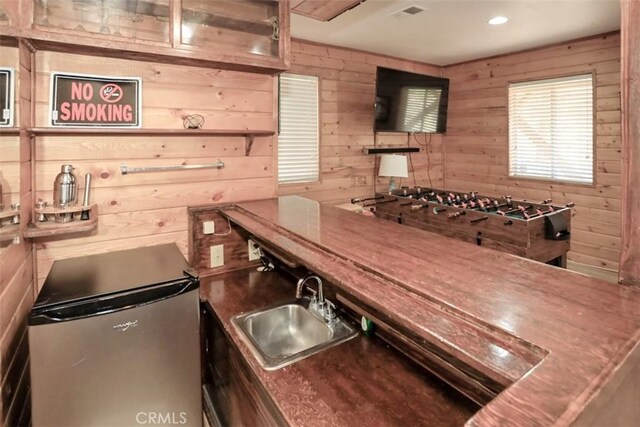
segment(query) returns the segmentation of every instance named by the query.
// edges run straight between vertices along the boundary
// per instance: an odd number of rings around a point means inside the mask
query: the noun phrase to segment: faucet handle
[[[325,300],[326,308],[324,313],[324,317],[327,323],[332,324],[330,323],[335,323],[337,319],[335,318],[337,317],[335,311],[336,307],[334,303],[329,300],[325,298]]]
[[[309,306],[312,308],[317,308],[318,302],[317,296],[317,292],[315,290],[308,287],[307,286],[307,290],[312,293],[312,296],[310,300]]]

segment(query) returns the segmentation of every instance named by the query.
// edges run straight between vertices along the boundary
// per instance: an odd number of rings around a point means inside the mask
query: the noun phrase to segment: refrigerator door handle
[[[180,295],[198,288],[200,281],[189,278],[180,282],[174,282],[161,286],[154,286],[147,290],[135,290],[114,297],[106,296],[88,301],[78,301],[68,304],[49,308],[30,315],[29,325],[39,325],[71,321],[118,312],[158,302]]]

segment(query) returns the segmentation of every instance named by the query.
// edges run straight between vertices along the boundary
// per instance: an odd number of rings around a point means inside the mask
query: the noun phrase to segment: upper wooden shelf
[[[234,136],[245,136],[245,155],[249,156],[255,136],[270,136],[276,133],[272,130],[255,130],[241,129],[237,130],[199,129],[141,129],[137,128],[127,129],[91,128],[63,128],[33,127],[26,130],[34,136],[41,135],[87,136],[92,135],[109,136],[109,135],[132,136]]]
[[[275,131],[269,130],[250,130],[246,129],[234,130],[202,129],[154,129],[142,128],[120,129],[98,128],[61,128],[39,127],[28,128],[29,132],[35,135],[133,135],[137,136],[142,135],[160,136],[165,135],[190,136],[196,135],[203,136],[236,136],[241,135],[266,136],[273,135]]]

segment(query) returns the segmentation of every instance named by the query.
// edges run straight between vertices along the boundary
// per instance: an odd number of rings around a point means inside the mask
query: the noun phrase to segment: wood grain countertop
[[[202,279],[200,295],[211,306],[234,345],[239,349],[254,374],[288,423],[293,426],[406,426],[413,425],[460,426],[480,408],[443,382],[420,368],[377,338],[368,338],[362,335],[276,371],[267,371],[262,369],[230,321],[234,315],[271,305],[283,301],[291,301],[295,294],[295,283],[278,272],[259,272],[252,268]]]
[[[466,425],[547,425],[592,424],[598,420],[598,408],[605,408],[615,400],[626,373],[636,371],[640,365],[640,289],[610,284],[590,277],[423,231],[400,226],[381,219],[359,215],[294,196],[240,203],[221,210],[230,220],[276,248],[284,255],[330,280],[342,291],[364,303],[386,320],[401,326],[428,349],[451,359],[444,360],[455,368],[470,370],[481,378],[479,387],[503,386],[501,392],[468,421]]]

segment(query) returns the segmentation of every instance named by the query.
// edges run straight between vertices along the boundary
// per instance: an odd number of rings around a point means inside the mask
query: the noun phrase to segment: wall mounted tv
[[[446,133],[449,81],[448,79],[378,67],[377,72],[375,108],[375,131],[430,133]]]

